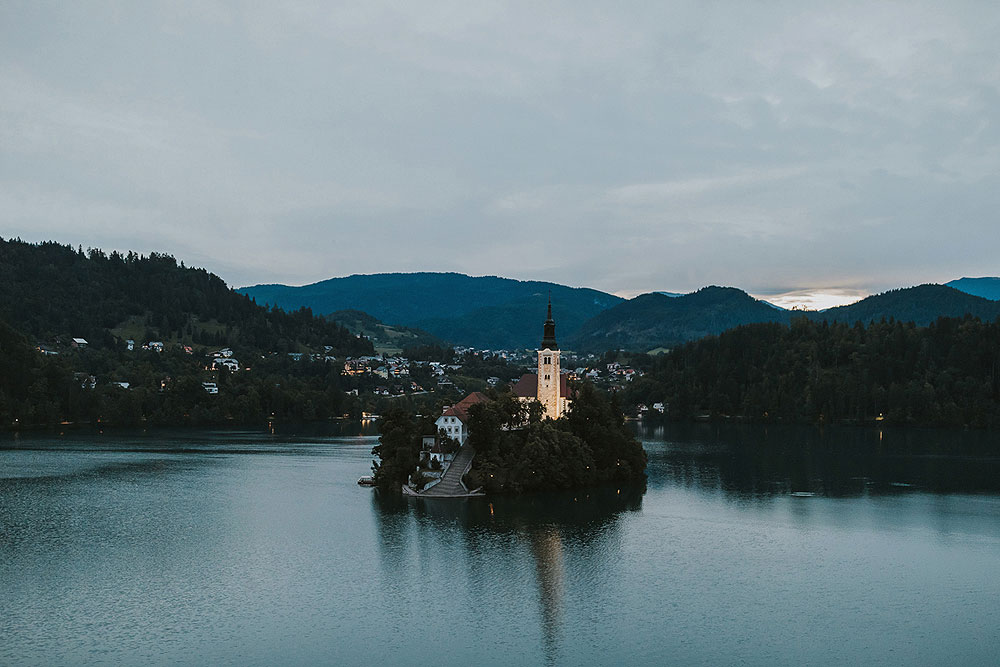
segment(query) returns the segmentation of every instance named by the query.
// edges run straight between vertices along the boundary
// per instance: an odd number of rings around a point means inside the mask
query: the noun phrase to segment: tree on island
[[[432,421],[428,417],[419,418],[402,408],[392,408],[379,421],[380,435],[378,444],[374,446],[371,453],[377,458],[372,465],[373,476],[378,487],[386,490],[399,491],[419,465],[423,434],[434,432],[435,428]]]
[[[477,453],[466,484],[471,488],[482,487],[486,492],[515,494],[535,491],[579,488],[609,483],[628,483],[643,480],[647,456],[641,445],[627,430],[621,412],[613,402],[586,382],[579,387],[568,416],[558,420],[543,420],[541,406],[536,403],[525,404],[509,391],[493,393],[491,401],[470,407],[469,443]]]

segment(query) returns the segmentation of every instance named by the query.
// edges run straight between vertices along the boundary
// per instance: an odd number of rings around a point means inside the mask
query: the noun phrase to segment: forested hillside
[[[444,346],[445,342],[421,329],[396,325],[387,325],[367,313],[356,310],[342,310],[326,315],[325,319],[335,322],[343,326],[354,334],[361,335],[371,340],[377,351],[388,353],[397,353],[406,348],[425,346]]]
[[[300,287],[277,285],[259,285],[238,290],[264,304],[273,304],[287,309],[308,307],[321,316],[347,309],[364,311],[388,324],[418,327],[450,343],[485,348],[516,348],[536,345],[545,315],[547,297],[551,294],[557,326],[562,335],[570,334],[594,315],[622,301],[620,297],[588,288],[573,288],[549,282],[515,280],[491,276],[474,277],[456,273],[430,273],[426,272],[359,275],[332,279]]]
[[[120,350],[93,348],[68,350],[58,355],[44,356],[35,350],[24,336],[0,321],[0,429],[77,424],[100,426],[163,426],[236,424],[260,427],[270,419],[283,423],[323,420],[346,415],[360,417],[360,400],[344,390],[360,387],[363,380],[342,377],[341,366],[305,360],[293,363],[287,355],[272,355],[253,359],[253,372],[206,372],[204,357],[191,355],[174,346],[162,352],[139,350],[129,353]],[[208,393],[201,382],[211,380],[219,393]]]
[[[671,347],[710,335],[716,335],[737,326],[761,322],[787,323],[798,317],[821,321],[867,324],[890,318],[925,326],[940,317],[962,317],[967,314],[990,321],[1000,316],[1000,303],[962,292],[949,286],[929,284],[889,291],[866,298],[854,304],[818,311],[799,312],[779,309],[738,289],[729,287],[707,287],[691,294],[671,298],[658,293],[645,294],[622,303],[595,316],[565,341],[570,348],[591,351],[618,349],[645,351],[660,347]]]
[[[649,360],[648,374],[625,388],[625,400],[631,403],[665,401],[669,418],[686,419],[701,415],[763,421],[872,423],[880,418],[883,423],[1000,428],[1000,322],[984,322],[972,317],[939,319],[925,328],[898,321],[880,321],[869,325],[819,322],[797,317],[789,327],[779,324],[752,324],[678,347],[669,354]]]
[[[663,346],[667,347],[721,332],[739,325],[755,322],[788,322],[789,313],[757,299],[736,288],[710,286],[693,293],[679,296],[668,296],[658,293],[643,294],[599,314],[587,322],[576,332],[567,337],[565,343],[569,348],[590,351],[602,351],[620,348],[643,351]]]
[[[967,314],[987,320],[993,320],[1000,315],[1000,303],[969,294],[945,285],[926,284],[907,288],[892,290],[868,297],[856,303],[809,314],[810,319],[852,323],[859,321],[866,323],[890,317],[904,322],[912,322],[920,326],[926,325],[942,317],[962,317]]]
[[[203,269],[187,268],[170,256],[153,253],[146,256],[77,249],[54,243],[30,244],[15,240],[0,240],[0,319],[38,341],[83,337],[94,347],[110,347],[118,339],[151,340],[283,352],[328,346],[343,354],[363,354],[371,351],[371,343],[357,337],[338,324],[315,317],[307,308],[292,312],[264,308],[229,288],[219,277]]]
[[[259,425],[271,418],[281,421],[307,421],[360,413],[359,399],[345,392],[366,387],[370,379],[341,377],[343,365],[324,361],[327,355],[370,355],[373,345],[336,324],[314,316],[306,309],[291,313],[262,307],[227,287],[221,279],[205,270],[188,268],[166,255],[105,254],[99,250],[84,251],[53,243],[33,244],[0,239],[0,428],[75,423],[126,425],[155,424],[165,425],[239,423]],[[235,354],[228,359],[239,372],[215,367],[210,351],[226,346]],[[307,355],[297,362],[287,352],[317,351],[315,362]],[[143,349],[144,342],[163,341],[162,349]],[[71,346],[71,338],[86,339],[87,345]],[[125,338],[135,339],[134,350],[127,349]],[[47,348],[45,356],[36,347]]]

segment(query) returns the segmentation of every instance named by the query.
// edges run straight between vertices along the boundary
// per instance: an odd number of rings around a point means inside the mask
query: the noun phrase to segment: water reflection
[[[638,426],[638,436],[645,441],[650,457],[648,472],[650,486],[677,485],[748,499],[764,499],[778,494],[817,495],[840,497],[897,494],[916,490],[937,493],[995,493],[1000,491],[1000,465],[995,434],[947,430],[832,428],[698,424]]]
[[[529,539],[537,573],[540,596],[544,651],[548,664],[554,664],[558,654],[559,623],[562,607],[564,569],[563,564],[563,545],[561,532],[555,525],[530,530]]]
[[[374,493],[372,502],[377,516],[378,543],[383,573],[389,573],[386,583],[389,594],[398,593],[406,584],[407,568],[413,561],[428,562],[446,554],[463,560],[452,563],[463,588],[467,586],[472,608],[497,595],[499,589],[516,590],[518,585],[528,584],[537,594],[542,655],[548,665],[558,663],[562,624],[570,588],[578,588],[579,597],[586,599],[593,587],[592,574],[613,568],[621,555],[622,520],[626,513],[640,511],[645,487],[592,489],[577,493],[539,494],[521,498],[501,497],[462,500],[406,499]]]

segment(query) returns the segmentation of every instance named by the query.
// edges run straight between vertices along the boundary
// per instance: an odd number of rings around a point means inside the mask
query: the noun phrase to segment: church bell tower
[[[562,404],[560,392],[560,352],[555,336],[555,325],[552,315],[551,297],[549,297],[547,317],[543,329],[543,337],[538,354],[537,385],[536,399],[542,404],[544,410],[544,416],[554,419],[560,418]]]

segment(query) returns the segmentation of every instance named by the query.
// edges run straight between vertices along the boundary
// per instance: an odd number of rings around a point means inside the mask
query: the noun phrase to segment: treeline
[[[893,320],[856,324],[816,322],[800,317],[789,324],[751,324],[684,345],[658,357],[635,360],[647,373],[624,388],[623,400],[628,404],[666,402],[668,419],[685,420],[697,417],[734,418],[763,422],[866,423],[880,420],[891,424],[1000,428],[1000,322],[985,322],[970,316],[963,318],[941,318],[925,327]]]
[[[250,299],[229,288],[221,278],[207,271],[184,266],[169,255],[152,253],[148,256],[78,249],[54,243],[29,244],[20,240],[0,240],[0,318],[38,341],[65,340],[71,337],[86,338],[93,347],[110,347],[116,343],[115,331],[129,330],[141,342],[152,339],[200,345],[283,352],[332,347],[337,354],[354,355],[370,354],[374,349],[369,341],[357,337],[338,324],[314,316],[308,308],[289,313],[259,306]]]

